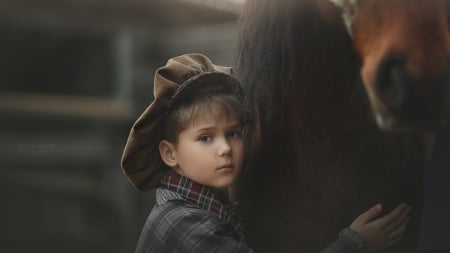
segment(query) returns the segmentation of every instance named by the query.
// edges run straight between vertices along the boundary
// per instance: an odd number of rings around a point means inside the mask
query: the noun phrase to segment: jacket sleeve
[[[340,232],[337,240],[332,243],[325,249],[318,253],[361,253],[366,252],[367,248],[367,242],[360,235],[349,228],[345,228]]]

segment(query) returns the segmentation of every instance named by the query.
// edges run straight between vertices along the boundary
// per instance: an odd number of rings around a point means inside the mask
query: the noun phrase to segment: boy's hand
[[[367,242],[369,251],[374,251],[392,246],[402,238],[407,224],[409,220],[408,212],[412,208],[404,203],[400,205],[390,213],[384,216],[374,220],[371,220],[379,215],[382,210],[381,204],[377,204],[356,218],[350,226],[351,229],[362,236]]]

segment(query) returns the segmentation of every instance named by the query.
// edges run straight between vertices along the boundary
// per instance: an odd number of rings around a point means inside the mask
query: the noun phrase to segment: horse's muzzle
[[[406,67],[406,63],[405,58],[397,54],[390,54],[381,60],[376,73],[374,91],[380,103],[383,103],[384,111],[378,111],[375,107],[375,113],[378,125],[385,130],[429,130],[434,129],[443,124],[449,111],[450,87],[450,68],[433,80],[419,81],[413,77]]]

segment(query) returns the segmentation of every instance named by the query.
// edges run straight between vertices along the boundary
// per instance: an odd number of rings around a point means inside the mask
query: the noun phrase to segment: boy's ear
[[[159,145],[159,149],[160,155],[164,163],[168,166],[172,168],[173,168],[177,166],[177,162],[175,154],[175,149],[173,144],[165,140],[162,140]]]

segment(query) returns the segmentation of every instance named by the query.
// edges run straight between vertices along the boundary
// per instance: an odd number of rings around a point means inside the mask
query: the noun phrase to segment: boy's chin
[[[229,176],[231,177],[223,178],[220,180],[219,180],[212,185],[211,186],[211,187],[219,189],[227,189],[231,187],[234,183],[236,181],[236,177],[235,177]]]

